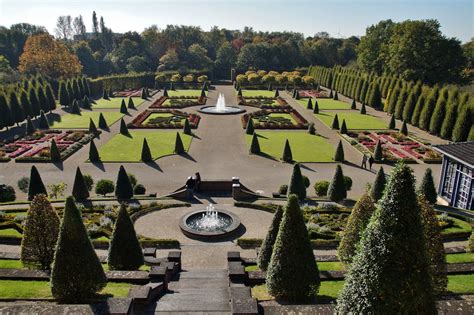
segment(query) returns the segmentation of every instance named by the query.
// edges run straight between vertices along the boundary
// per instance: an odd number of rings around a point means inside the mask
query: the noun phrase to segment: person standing
[[[372,155],[370,156],[368,162],[369,160],[369,164],[370,170],[372,170],[372,166],[374,162],[374,159]]]
[[[361,169],[362,168],[366,169],[367,167],[367,157],[364,153],[363,156],[361,165]]]
[[[194,176],[195,186],[195,191],[197,192],[201,191],[200,190],[201,177],[199,172],[196,172]]]

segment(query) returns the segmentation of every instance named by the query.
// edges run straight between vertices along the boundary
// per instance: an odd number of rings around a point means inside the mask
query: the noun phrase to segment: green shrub
[[[129,199],[133,197],[133,187],[123,165],[121,165],[119,170],[117,179],[115,187],[115,196],[119,199]]]
[[[435,186],[431,168],[427,168],[425,172],[422,180],[418,189],[418,193],[423,196],[426,200],[427,201],[432,204],[435,204],[437,200],[437,192]]]
[[[40,130],[41,129],[49,129],[49,123],[47,118],[43,110],[40,113],[40,117],[38,126]]]
[[[471,232],[470,239],[469,237],[468,243],[466,247],[466,251],[472,253],[474,253],[474,232]]]
[[[103,129],[104,130],[108,129],[108,125],[103,114],[101,113],[100,112],[99,118],[99,122],[98,124],[99,128]]]
[[[314,103],[313,112],[314,114],[318,114],[319,112],[319,106],[317,101],[316,99]]]
[[[191,127],[189,121],[187,117],[184,122],[183,132],[184,134],[191,135],[192,133]]]
[[[35,165],[34,167],[34,164],[31,168],[28,192],[28,199],[29,201],[33,200],[34,196],[38,194],[43,194],[47,195],[47,192],[40,175]]]
[[[312,110],[313,108],[312,99],[310,98],[308,98],[307,107],[308,110]]]
[[[253,154],[259,154],[261,151],[259,143],[257,134],[255,133],[253,133],[250,149],[250,153]]]
[[[99,162],[100,160],[100,156],[97,148],[94,142],[94,140],[91,140],[90,144],[89,153],[89,161],[92,162]]]
[[[439,89],[436,85],[429,94],[424,105],[420,115],[419,126],[421,128],[425,130],[429,130],[429,125],[431,120],[432,114],[436,105],[436,102],[438,98],[439,93]]]
[[[71,111],[72,114],[80,115],[81,111],[77,100],[75,99],[72,104]]]
[[[375,202],[377,202],[382,196],[385,188],[386,182],[386,178],[383,167],[380,167],[379,171],[377,173],[376,177],[372,186],[371,185],[370,195]]]
[[[28,115],[27,119],[26,128],[26,134],[29,135],[33,134],[36,130],[36,129],[30,117]]]
[[[89,198],[89,191],[86,184],[83,176],[81,171],[79,167],[77,167],[75,177],[74,183],[72,191],[72,195],[76,200],[81,201],[85,200],[85,199]]]
[[[290,163],[294,160],[293,159],[291,148],[288,139],[286,139],[283,152],[282,155],[282,161],[289,163]]]
[[[383,152],[382,145],[380,140],[378,140],[376,144],[376,146],[374,150],[374,154],[373,157],[376,162],[381,161],[383,158]]]
[[[132,97],[129,97],[128,102],[128,108],[131,109],[136,109],[135,105],[133,101]]]
[[[336,129],[336,130],[340,128],[339,124],[338,115],[336,114],[333,119],[331,126],[332,129]]]
[[[472,99],[471,103],[467,103],[461,106],[452,134],[452,141],[457,142],[466,141],[468,137],[471,127],[473,123],[473,117],[474,107]]]
[[[316,195],[320,197],[326,196],[330,184],[329,181],[328,181],[322,180],[324,181],[319,181],[315,182],[314,187]]]
[[[293,168],[293,170],[288,187],[288,195],[292,195],[293,194],[298,196],[299,200],[304,200],[306,197],[306,188],[305,183],[303,177],[301,173],[300,164],[296,163]]]
[[[97,128],[93,120],[90,117],[89,128],[89,132],[94,134],[98,132]]]
[[[51,142],[50,151],[50,158],[52,162],[57,162],[61,161],[61,155],[56,143],[55,139],[54,138]]]
[[[124,114],[128,114],[128,110],[124,99],[123,98],[121,102],[120,113]]]
[[[406,121],[403,121],[402,126],[400,130],[400,133],[406,136],[408,135],[408,129]]]
[[[334,161],[339,162],[344,162],[345,158],[344,157],[344,152],[343,147],[341,139],[338,144],[337,149],[336,149],[334,157]],[[344,122],[343,123],[344,125]]]
[[[246,134],[251,135],[253,135],[255,131],[254,128],[253,119],[250,117],[249,117],[246,128]]]
[[[395,108],[394,116],[398,119],[402,119],[403,117],[403,113],[404,107],[406,103],[408,96],[408,94],[407,87],[403,87],[399,95]]]
[[[146,192],[146,190],[145,186],[141,184],[138,184],[134,186],[134,195],[144,195]]]
[[[281,185],[278,190],[278,193],[281,195],[287,195],[288,191],[288,185],[284,184],[285,185]]]
[[[360,110],[360,114],[366,114],[366,107],[364,102],[363,102]]]
[[[350,191],[352,187],[353,182],[351,177],[347,176],[344,176],[344,183],[346,190],[346,191]]]
[[[316,134],[315,124],[314,123],[310,123],[308,126],[308,133],[314,135]]]
[[[396,127],[396,123],[395,116],[393,115],[391,115],[391,117],[388,127],[390,129],[395,129]]]
[[[112,180],[102,179],[97,182],[95,189],[96,194],[101,195],[105,197],[108,193],[113,193],[115,189],[115,186]]]
[[[146,138],[144,138],[143,141],[142,149],[141,154],[141,160],[144,162],[149,162],[153,161],[152,155]]]
[[[257,264],[261,271],[266,271],[271,259],[272,254],[274,245],[276,240],[282,218],[283,212],[283,208],[279,206],[273,217],[270,227],[258,253],[257,260]]]
[[[335,173],[330,185],[328,189],[327,196],[331,201],[337,202],[341,201],[346,198],[347,194],[347,192],[345,184],[344,177],[342,169],[340,165],[337,165]]]
[[[348,130],[347,131],[347,126],[345,120],[346,119],[343,119],[340,129],[340,133],[343,134],[347,134]]]
[[[16,200],[16,197],[15,190],[12,186],[1,184],[0,185],[0,202],[11,202]]]
[[[356,108],[356,102],[354,98],[351,103],[351,109],[355,110]]]
[[[122,118],[120,122],[120,134],[128,136],[130,134],[127,126],[123,118]]]

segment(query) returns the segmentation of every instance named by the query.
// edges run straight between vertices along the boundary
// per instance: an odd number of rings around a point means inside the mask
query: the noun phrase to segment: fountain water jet
[[[230,106],[226,105],[224,96],[221,92],[219,94],[216,105],[214,106],[205,106],[199,109],[199,112],[210,114],[218,114],[222,115],[229,114],[235,114],[244,112],[246,111],[236,106]]]

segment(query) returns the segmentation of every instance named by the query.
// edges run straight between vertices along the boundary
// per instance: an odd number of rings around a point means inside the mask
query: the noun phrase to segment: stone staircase
[[[196,269],[192,270],[183,270],[172,279],[168,284],[168,289],[166,293],[154,303],[145,309],[143,313],[151,315],[152,314],[211,314],[215,315],[220,314],[231,314],[230,296],[229,289],[229,280],[227,270],[223,269]]]

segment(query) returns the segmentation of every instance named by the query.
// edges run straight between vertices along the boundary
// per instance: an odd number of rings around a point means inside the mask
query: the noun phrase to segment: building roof
[[[439,152],[466,165],[474,169],[474,141],[470,142],[464,142],[454,143],[443,145],[434,145],[433,148]]]

